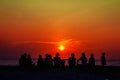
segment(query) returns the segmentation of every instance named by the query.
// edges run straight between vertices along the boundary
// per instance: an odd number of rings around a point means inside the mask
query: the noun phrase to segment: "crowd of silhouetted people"
[[[31,55],[29,54],[27,55],[26,53],[22,55],[21,56],[19,60],[20,67],[21,66],[31,66],[35,64],[32,64],[32,62]]]
[[[56,55],[53,59],[51,54],[46,54],[44,59],[42,56],[43,55],[39,55],[38,59],[37,60],[37,66],[40,67],[50,67],[48,68],[53,67],[58,67],[56,68],[60,67],[64,67],[65,65],[65,60],[61,59],[61,56],[60,58],[59,53],[56,53]],[[72,52],[71,57],[68,58],[68,61],[69,67],[82,66],[87,66],[94,67],[95,65],[95,61],[94,54],[91,54],[89,59],[88,60],[85,53],[82,53],[81,57],[78,59],[76,59],[74,52],[73,54]],[[20,56],[19,62],[20,66],[27,67],[35,66],[35,63],[33,63],[32,59],[30,54],[28,54],[24,53],[24,54]],[[101,56],[101,65],[104,66],[106,65],[106,61],[105,52],[103,52]],[[82,64],[79,64],[80,63]]]

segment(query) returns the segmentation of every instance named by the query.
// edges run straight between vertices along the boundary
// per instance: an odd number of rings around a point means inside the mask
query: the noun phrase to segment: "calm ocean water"
[[[15,59],[7,60],[3,59],[5,60],[0,60],[0,65],[5,65],[8,66],[6,65],[12,66],[19,65],[19,60]],[[108,61],[107,62],[107,66],[120,66],[120,60],[110,60]],[[100,60],[97,60],[96,63],[96,65],[101,65],[101,64]],[[37,59],[33,59],[33,61],[32,59],[33,63],[37,63]],[[68,60],[65,60],[65,65],[68,65]]]

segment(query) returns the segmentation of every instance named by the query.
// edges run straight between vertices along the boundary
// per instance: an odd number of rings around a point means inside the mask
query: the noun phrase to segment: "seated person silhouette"
[[[77,64],[80,60],[81,61],[81,65],[84,66],[88,65],[87,64],[87,59],[85,53],[82,53],[82,56],[77,60]]]
[[[54,62],[54,66],[56,67],[60,67],[61,65],[61,58],[59,57],[59,53],[56,53],[56,58],[55,56],[53,60]]]
[[[38,68],[39,67],[43,67],[44,65],[44,58],[43,60],[42,55],[39,55],[39,57],[37,63]]]
[[[95,67],[95,61],[94,54],[91,54],[89,60],[89,64],[88,62],[89,66],[93,67],[94,65]]]
[[[102,66],[105,66],[106,64],[106,59],[105,54],[106,56],[105,52],[103,52],[101,58],[101,62]]]
[[[75,55],[76,54],[72,53],[71,56],[68,61],[69,63],[69,67],[75,67],[76,61]]]

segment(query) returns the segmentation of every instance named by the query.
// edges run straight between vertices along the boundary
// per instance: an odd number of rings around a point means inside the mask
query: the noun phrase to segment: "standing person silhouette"
[[[69,67],[75,67],[76,61],[75,55],[76,54],[72,53],[70,58],[69,59]]]
[[[61,62],[61,67],[65,67],[65,60],[62,59]]]
[[[28,54],[27,61],[27,65],[28,67],[32,66],[32,61],[31,56],[32,55]]]
[[[61,67],[61,58],[59,57],[59,53],[56,53],[56,58],[55,56],[53,62],[54,60],[54,66],[57,67]]]
[[[19,64],[20,66],[24,66],[23,63],[23,55],[21,55],[19,60]]]
[[[45,63],[45,67],[50,68],[53,66],[52,60],[53,62],[51,54],[46,54]]]
[[[87,64],[87,59],[85,53],[82,53],[82,55],[77,61],[77,62],[81,61],[81,65],[84,66],[88,65]]]
[[[49,66],[49,54],[46,54],[45,61],[44,63],[46,68],[47,67]]]
[[[94,54],[91,54],[89,60],[89,64],[88,62],[89,66],[93,67],[94,65],[95,67],[95,61]]]
[[[20,61],[21,66],[25,66],[23,67],[27,66],[27,54],[25,53],[21,56]]]
[[[101,58],[101,62],[102,66],[105,66],[106,64],[106,56],[105,58],[106,53],[104,52],[103,51]]]
[[[49,54],[49,67],[53,67],[53,61],[52,56],[53,55]]]
[[[44,65],[44,58],[43,60],[42,55],[39,55],[39,57],[37,63],[38,68],[39,67],[43,67]]]

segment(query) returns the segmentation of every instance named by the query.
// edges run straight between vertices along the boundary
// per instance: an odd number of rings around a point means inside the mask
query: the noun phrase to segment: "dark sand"
[[[120,80],[120,67],[116,67],[108,66],[104,67],[96,66],[95,68],[81,67],[77,67],[73,69],[68,68],[68,67],[56,69],[49,69],[51,70],[47,69],[40,69],[36,67],[30,68],[23,68],[16,66],[0,66],[0,80]]]

